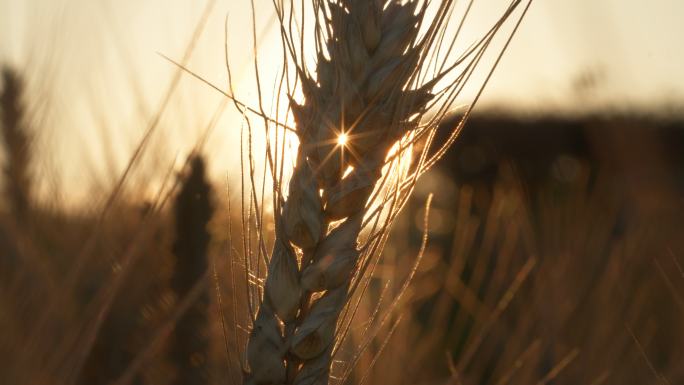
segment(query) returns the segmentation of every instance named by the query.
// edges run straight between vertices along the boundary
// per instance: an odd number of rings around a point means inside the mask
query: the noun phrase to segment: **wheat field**
[[[0,207],[0,384],[94,384],[317,384],[684,384],[684,121],[678,109],[649,112],[535,113],[478,107],[490,81],[505,63],[517,34],[538,2],[516,0],[489,7],[484,1],[356,0],[275,1],[266,3],[244,1],[246,46],[233,47],[233,17],[211,1],[192,6],[195,25],[180,52],[158,52],[153,56],[168,69],[168,84],[155,108],[144,105],[145,81],[133,81],[130,100],[138,100],[137,127],[143,127],[126,151],[118,150],[104,127],[121,123],[107,118],[109,103],[85,108],[104,128],[82,127],[83,132],[103,133],[101,147],[86,139],[60,151],[87,154],[69,173],[49,145],[58,146],[55,108],[75,114],[82,106],[52,102],[47,86],[62,82],[58,75],[1,62],[0,99],[2,173]],[[192,58],[203,33],[221,34],[211,51],[222,72],[222,81]],[[182,105],[203,104],[195,118],[182,115]],[[478,10],[491,16],[487,24],[472,21]],[[192,125],[192,141],[173,130]],[[244,56],[246,65],[235,66],[235,55]]]

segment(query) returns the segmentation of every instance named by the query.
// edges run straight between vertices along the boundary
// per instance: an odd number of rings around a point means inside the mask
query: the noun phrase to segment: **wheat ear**
[[[26,111],[22,98],[25,87],[24,79],[16,72],[7,66],[0,70],[3,84],[3,90],[0,96],[0,131],[7,159],[4,169],[5,179],[5,194],[11,210],[17,221],[21,223],[26,221],[31,202],[31,176],[29,171],[31,160],[31,138],[27,128]]]
[[[442,45],[447,21],[455,3],[447,0],[436,6],[435,17],[426,17],[429,1],[344,0],[314,1],[317,61],[314,75],[309,74],[304,63],[298,61],[297,45],[288,30],[287,19],[277,4],[286,49],[295,63],[304,99],[298,103],[290,94],[290,107],[295,119],[299,146],[287,197],[275,212],[276,240],[270,257],[262,298],[247,345],[247,360],[249,368],[245,373],[245,384],[328,384],[332,357],[338,334],[339,318],[353,291],[354,279],[368,259],[367,249],[359,245],[359,235],[370,212],[369,202],[374,191],[378,191],[390,148],[411,132],[429,144],[437,124],[447,111],[460,84],[468,77],[489,41],[484,39],[476,45],[470,63],[448,90],[433,94],[434,85],[456,66],[434,66],[431,77],[426,71],[428,59],[438,57],[434,44]],[[426,124],[421,120],[428,109],[434,107],[435,101],[440,99],[435,116]],[[413,175],[418,175],[431,160],[424,153]],[[497,27],[487,35],[490,40]]]

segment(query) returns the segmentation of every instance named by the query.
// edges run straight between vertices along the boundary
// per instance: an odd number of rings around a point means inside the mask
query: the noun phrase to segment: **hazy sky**
[[[31,95],[41,102],[41,141],[55,163],[46,165],[62,174],[68,183],[122,168],[166,90],[175,68],[159,56],[158,52],[180,60],[202,11],[203,2],[194,0],[0,0],[0,62],[9,63],[24,71],[29,81]],[[684,2],[677,0],[638,1],[634,0],[535,0],[527,17],[484,94],[481,107],[500,106],[511,109],[540,110],[594,110],[606,106],[623,109],[648,108],[684,101],[684,51],[682,47]],[[245,101],[255,103],[251,54],[251,24],[248,0],[219,0],[213,10],[188,66],[225,89],[226,75],[224,60],[224,17],[228,16],[230,60],[237,83],[236,93]],[[222,98],[213,90],[186,75],[162,117],[159,144],[150,156],[163,165],[187,151],[210,120]],[[227,109],[210,141],[207,150],[215,157],[214,168],[223,172],[236,161],[238,153],[234,144],[241,124],[240,116],[232,109]],[[263,27],[271,20],[271,0],[256,0],[263,72],[274,71],[280,60],[276,37]],[[478,0],[469,24],[473,31],[482,31],[506,2],[502,0]],[[102,162],[103,158],[113,158],[112,164]]]

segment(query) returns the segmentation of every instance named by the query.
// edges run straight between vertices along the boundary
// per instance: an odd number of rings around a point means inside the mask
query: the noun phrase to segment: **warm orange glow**
[[[339,146],[344,146],[347,144],[348,140],[349,139],[347,134],[343,133],[341,133],[338,137],[337,142]]]

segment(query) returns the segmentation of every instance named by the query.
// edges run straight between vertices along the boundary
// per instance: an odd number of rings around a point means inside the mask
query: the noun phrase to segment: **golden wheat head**
[[[378,199],[374,193],[387,181],[383,174],[391,147],[411,136],[413,142],[421,139],[428,150],[437,125],[452,103],[462,84],[469,76],[500,24],[453,64],[437,66],[429,60],[441,57],[437,48],[443,44],[449,17],[456,3],[447,0],[436,6],[429,15],[430,3],[425,1],[343,0],[314,1],[316,62],[313,71],[308,71],[289,28],[283,3],[276,4],[286,48],[295,66],[304,100],[297,101],[292,93],[288,95],[299,141],[295,164],[286,197],[277,190],[283,204],[275,210],[276,238],[269,260],[263,293],[248,341],[245,384],[328,384],[332,356],[340,337],[340,316],[371,256],[379,250],[377,241],[386,234],[387,226],[410,192],[416,177],[440,156],[441,147],[429,157],[427,150],[413,162],[412,172],[392,186],[393,207],[375,239],[362,243],[360,237],[372,210],[370,203]],[[443,90],[435,91],[435,85],[459,65],[463,65],[462,72]],[[513,2],[500,22],[506,19],[519,2]],[[436,111],[429,119],[425,119],[427,110]]]

